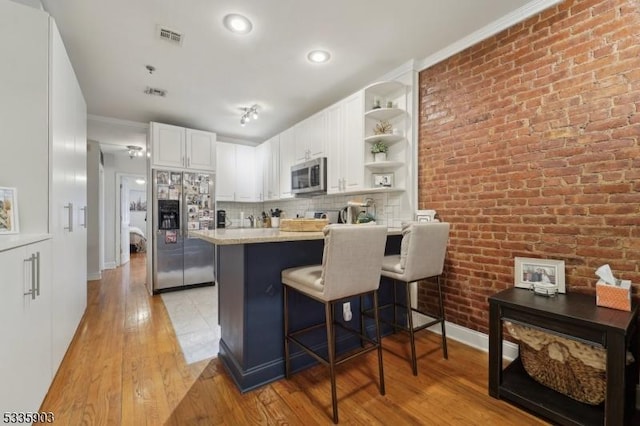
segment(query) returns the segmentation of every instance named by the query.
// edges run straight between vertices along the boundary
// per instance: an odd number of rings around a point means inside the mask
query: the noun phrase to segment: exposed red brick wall
[[[636,0],[569,0],[474,46],[420,73],[419,172],[419,209],[436,209],[440,217],[452,225],[445,274],[445,309],[448,320],[471,329],[488,332],[488,296],[513,285],[514,256],[560,259],[566,262],[566,285],[569,292],[595,293],[595,268],[607,262],[619,277],[633,280],[635,296],[640,286],[640,3]]]

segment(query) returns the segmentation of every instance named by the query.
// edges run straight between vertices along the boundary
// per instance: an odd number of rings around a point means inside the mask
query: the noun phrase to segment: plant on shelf
[[[388,150],[388,146],[383,142],[379,140],[377,140],[372,144],[371,148],[371,152],[374,156],[374,161],[378,162],[381,161],[385,161],[386,159],[386,155]]]

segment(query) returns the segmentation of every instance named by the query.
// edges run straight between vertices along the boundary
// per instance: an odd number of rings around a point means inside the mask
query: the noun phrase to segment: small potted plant
[[[375,162],[386,161],[386,155],[388,150],[388,146],[383,142],[379,140],[373,143],[371,147],[371,151],[374,156],[374,160]]]

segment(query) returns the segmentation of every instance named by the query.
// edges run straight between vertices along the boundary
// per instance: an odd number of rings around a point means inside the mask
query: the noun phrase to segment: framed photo
[[[17,192],[17,188],[0,187],[0,234],[14,234],[19,232],[18,215]]]
[[[557,293],[565,293],[565,264],[563,260],[557,260],[530,258],[516,257],[514,268],[514,283],[515,287],[530,289],[536,289],[557,286]]]
[[[375,187],[393,187],[394,176],[393,173],[375,173],[371,176],[373,176],[373,181],[372,186]]]
[[[130,190],[130,211],[147,211],[146,192],[144,191],[134,190]]]

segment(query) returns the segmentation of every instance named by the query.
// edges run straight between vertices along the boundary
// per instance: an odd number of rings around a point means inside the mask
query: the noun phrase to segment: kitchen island
[[[286,268],[321,263],[324,243],[324,234],[320,232],[285,232],[275,228],[242,228],[199,231],[190,233],[216,246],[216,266],[219,297],[219,321],[221,328],[219,357],[241,391],[245,392],[284,377],[283,310],[281,271]],[[291,327],[295,329],[322,321],[324,317],[324,309],[322,305],[293,292],[290,298]],[[293,372],[317,363],[316,361],[300,350],[291,352],[291,364]],[[389,229],[386,253],[399,253],[401,237],[400,229]],[[338,335],[337,351],[346,350],[360,344],[359,340]],[[353,319],[349,325],[359,329],[359,298],[350,299]],[[381,286],[381,302],[392,297],[391,286]],[[322,329],[317,335],[311,336],[313,345],[325,346]]]

